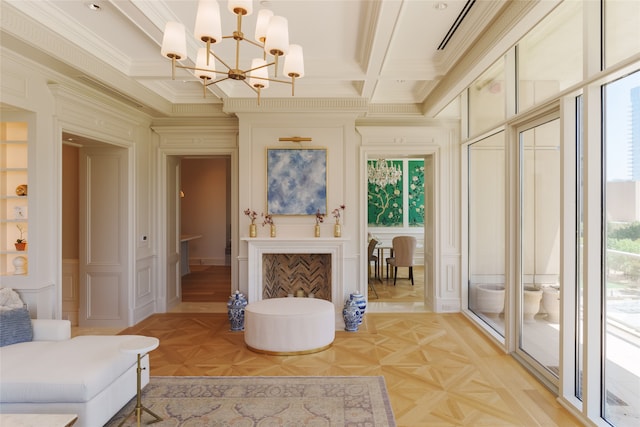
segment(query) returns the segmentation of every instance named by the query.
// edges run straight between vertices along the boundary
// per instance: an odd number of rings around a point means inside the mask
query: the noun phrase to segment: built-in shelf
[[[0,275],[4,276],[15,275],[24,276],[28,275],[28,256],[29,244],[23,252],[16,250],[14,244],[20,236],[22,228],[22,238],[28,241],[28,167],[29,127],[26,121],[6,121],[0,123]],[[18,187],[24,188],[26,193],[22,195],[17,193]]]

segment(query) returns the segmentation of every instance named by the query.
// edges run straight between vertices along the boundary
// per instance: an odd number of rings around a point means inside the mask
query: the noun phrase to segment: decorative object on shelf
[[[334,216],[336,223],[335,221],[334,230],[334,237],[341,237],[341,228],[340,219],[341,215],[340,211],[345,209],[345,205],[343,204],[337,208],[332,211],[332,215]]]
[[[355,301],[360,311],[360,317],[358,323],[358,324],[362,324],[362,321],[366,310],[367,304],[366,297],[359,292],[355,292],[350,294],[350,299]]]
[[[245,216],[246,215],[250,218],[251,222],[249,229],[249,237],[256,237],[257,233],[257,231],[255,221],[257,217],[257,213],[254,211],[250,209],[246,209],[244,212]]]
[[[275,215],[312,215],[318,210],[326,214],[327,210],[327,148],[267,148],[267,213]]]
[[[244,15],[250,15],[253,11],[252,0],[229,0],[227,9],[236,15],[237,26],[233,34],[223,36],[219,4],[214,0],[199,0],[195,23],[195,38],[206,43],[206,47],[200,48],[194,66],[177,65],[176,61],[188,59],[184,24],[170,21],[166,23],[161,50],[161,54],[172,60],[172,78],[175,79],[175,68],[191,70],[203,82],[203,92],[206,96],[206,87],[228,79],[243,82],[257,94],[259,106],[261,90],[268,88],[271,81],[291,85],[294,97],[295,79],[304,77],[304,69],[302,47],[294,44],[289,45],[288,22],[286,18],[274,15],[272,11],[265,9],[259,11],[256,22],[255,41],[246,39],[242,30],[242,19]],[[210,46],[231,38],[235,39],[235,61],[231,66],[212,51]],[[260,57],[253,59],[250,68],[240,68],[240,47],[244,41],[262,50]],[[283,74],[291,80],[278,79],[278,59],[285,56]],[[216,69],[215,62],[216,58],[227,69],[223,71]],[[273,62],[267,63],[266,57],[270,53],[274,58]],[[269,77],[269,70],[273,65],[273,77]],[[221,77],[217,78],[216,73],[221,73]]]
[[[359,308],[356,301],[350,298],[346,300],[343,310],[343,317],[345,325],[345,331],[350,331],[350,332],[358,330],[359,321],[361,317]]]
[[[16,195],[21,196],[27,196],[28,194],[28,186],[25,184],[21,184],[16,187]]]
[[[367,169],[368,182],[383,188],[388,185],[394,185],[399,181],[402,176],[402,170],[384,159],[379,159],[375,162],[375,166],[372,162],[368,164]]]
[[[23,256],[18,256],[14,258],[12,262],[14,267],[14,275],[23,275],[27,274],[27,258]]]
[[[15,206],[14,209],[14,218],[18,220],[23,220],[27,218],[27,207],[25,206]]]
[[[324,217],[325,215],[319,212],[321,211],[317,210],[315,217],[316,222],[314,230],[314,236],[316,237],[320,237],[320,224],[324,222]]]
[[[299,288],[296,292],[296,297],[301,298],[305,297],[305,293],[303,289],[301,288]]]
[[[264,218],[263,221],[262,226],[269,225],[270,227],[270,237],[274,238],[275,236],[276,238],[276,227],[272,217],[272,215],[263,213],[260,215]]]
[[[15,246],[16,250],[19,251],[25,251],[27,243],[23,236],[24,230],[24,226],[21,224],[15,224],[18,229],[20,233],[20,238],[16,239]]]
[[[228,316],[230,323],[230,331],[240,331],[244,330],[245,307],[247,306],[247,300],[245,296],[237,289],[234,294],[231,295],[227,303],[228,312]]]
[[[335,223],[337,224],[334,224],[334,237],[337,237],[335,238],[341,237],[341,226],[339,223]]]

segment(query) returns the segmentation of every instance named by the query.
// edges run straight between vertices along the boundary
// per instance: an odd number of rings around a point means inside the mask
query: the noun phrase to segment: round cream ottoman
[[[321,351],[329,347],[333,342],[335,335],[335,314],[334,305],[330,302],[322,299],[308,298],[271,298],[248,304],[245,309],[245,317],[244,340],[249,349],[263,353],[281,355],[306,354]]]

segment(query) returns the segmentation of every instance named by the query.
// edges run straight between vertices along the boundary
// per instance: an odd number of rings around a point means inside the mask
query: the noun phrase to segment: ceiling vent
[[[475,0],[467,0],[465,5],[453,24],[450,28],[438,47],[437,50],[444,50],[446,46],[457,30],[475,2]]]
[[[89,86],[112,98],[113,98],[136,108],[141,109],[145,107],[143,105],[133,98],[91,77],[86,75],[81,75],[76,78]]]

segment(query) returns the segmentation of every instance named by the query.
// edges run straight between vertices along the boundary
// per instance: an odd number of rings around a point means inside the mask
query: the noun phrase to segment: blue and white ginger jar
[[[345,331],[357,331],[358,329],[359,322],[361,318],[360,310],[355,300],[351,299],[347,299],[345,303],[343,310],[343,317],[345,325]]]
[[[358,292],[355,292],[350,294],[350,299],[355,301],[360,311],[360,315],[359,324],[362,324],[362,321],[366,310],[367,304],[367,302],[365,296]]]
[[[230,323],[230,329],[233,331],[240,331],[244,330],[244,316],[245,308],[247,304],[247,300],[245,296],[241,292],[237,290],[235,294],[231,295],[227,303],[228,312],[228,316]]]

